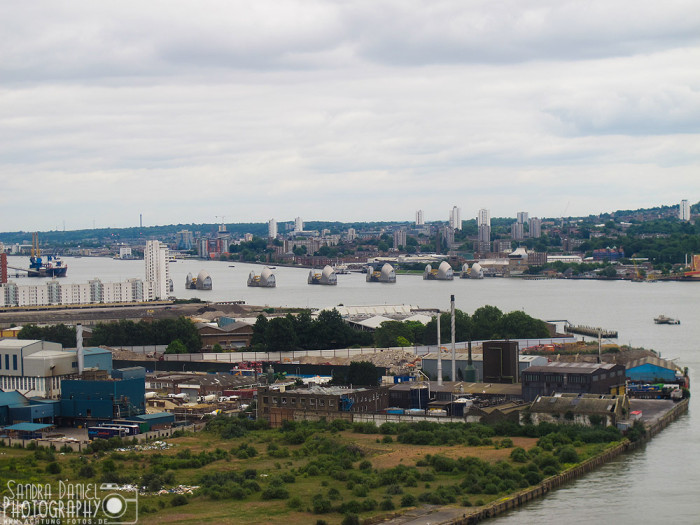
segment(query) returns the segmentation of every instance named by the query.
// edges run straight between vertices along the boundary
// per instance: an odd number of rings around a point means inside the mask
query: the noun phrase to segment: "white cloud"
[[[700,116],[700,13],[692,2],[668,2],[662,10],[650,2],[476,2],[399,0],[392,2],[151,2],[145,3],[42,2],[0,7],[0,180],[1,229],[53,228],[58,218],[75,227],[134,224],[140,212],[146,212],[150,223],[212,221],[215,215],[226,215],[228,221],[304,218],[338,220],[411,219],[416,208],[424,208],[427,217],[446,219],[448,208],[457,203],[467,218],[484,206],[495,216],[512,216],[521,209],[540,216],[559,216],[569,201],[569,215],[700,200],[698,121]]]

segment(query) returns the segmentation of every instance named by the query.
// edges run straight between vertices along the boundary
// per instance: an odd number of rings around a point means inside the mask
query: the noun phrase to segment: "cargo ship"
[[[41,257],[41,252],[39,247],[38,232],[32,233],[32,246],[29,269],[27,271],[29,277],[65,277],[67,272],[67,265],[57,255],[47,255],[45,260]]]
[[[67,265],[59,257],[50,255],[45,260],[39,256],[31,256],[29,269],[27,271],[29,277],[65,277],[67,272]]]

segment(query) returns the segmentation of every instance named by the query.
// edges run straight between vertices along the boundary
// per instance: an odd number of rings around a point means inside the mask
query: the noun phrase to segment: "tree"
[[[372,363],[364,361],[358,362],[352,361],[349,366],[347,379],[348,383],[355,385],[374,386],[378,383],[378,376],[377,367]]]
[[[472,319],[474,328],[473,339],[480,340],[492,339],[497,331],[499,321],[503,314],[502,314],[501,310],[494,306],[486,305],[475,310]]]
[[[259,345],[266,346],[266,331],[268,320],[263,314],[259,314],[253,327],[253,333],[251,339],[251,345],[254,346]]]
[[[169,344],[166,349],[165,354],[183,354],[188,353],[187,348],[178,338]]]
[[[268,321],[265,331],[265,339],[268,349],[275,351],[288,351],[296,348],[297,339],[293,324],[287,317],[275,317]]]
[[[502,316],[497,324],[497,335],[501,338],[536,338],[549,337],[549,332],[544,322],[534,318],[520,311],[514,311]]]
[[[72,348],[76,347],[76,331],[74,327],[69,327],[63,324],[41,327],[31,324],[24,326],[18,333],[18,338],[23,339],[28,339],[43,340],[58,343],[67,348]]]

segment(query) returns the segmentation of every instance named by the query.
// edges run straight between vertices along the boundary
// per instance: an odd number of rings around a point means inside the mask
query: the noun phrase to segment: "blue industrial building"
[[[645,357],[627,363],[626,375],[629,381],[651,383],[669,383],[677,381],[682,375],[681,369],[672,362],[656,357]]]
[[[0,392],[0,426],[6,426],[20,422],[32,422],[53,423],[58,402],[54,400],[45,400],[29,399],[15,390],[9,392]]]
[[[112,364],[112,353],[108,350],[97,347],[84,347],[84,360],[85,368],[95,368],[106,371],[111,376],[113,371]]]
[[[145,382],[143,378],[117,380],[111,379],[99,380],[101,379],[91,380],[80,379],[63,381],[60,405],[61,418],[75,422],[88,423],[96,421],[106,421],[119,418],[124,418],[145,413]]]

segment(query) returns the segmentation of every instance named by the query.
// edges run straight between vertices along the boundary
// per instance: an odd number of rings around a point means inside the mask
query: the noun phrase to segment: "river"
[[[486,304],[496,306],[504,312],[520,310],[543,320],[562,320],[619,331],[619,343],[652,349],[690,369],[691,385],[700,367],[700,283],[566,280],[526,280],[495,278],[479,280],[425,281],[419,276],[398,276],[396,284],[366,283],[364,274],[338,275],[338,286],[309,286],[306,281],[309,269],[279,267],[274,270],[278,285],[275,289],[247,288],[246,279],[251,270],[261,271],[263,266],[215,261],[182,260],[169,265],[177,298],[197,297],[214,301],[244,300],[247,304],[322,308],[340,305],[407,304],[421,307],[449,309],[450,295],[454,293],[457,307],[469,313]],[[496,524],[531,523],[700,523],[700,418],[693,419],[692,412],[700,401],[693,396],[689,411],[640,450],[623,456],[535,502],[494,520]],[[65,258],[70,267],[65,282],[85,282],[95,276],[106,282],[144,277],[144,262],[86,258]],[[212,276],[213,291],[185,290],[186,273],[198,274],[203,268]],[[660,314],[680,319],[681,325],[655,325],[652,319]],[[10,266],[26,267],[27,257],[8,257]],[[40,282],[40,279],[19,278],[17,284]]]

